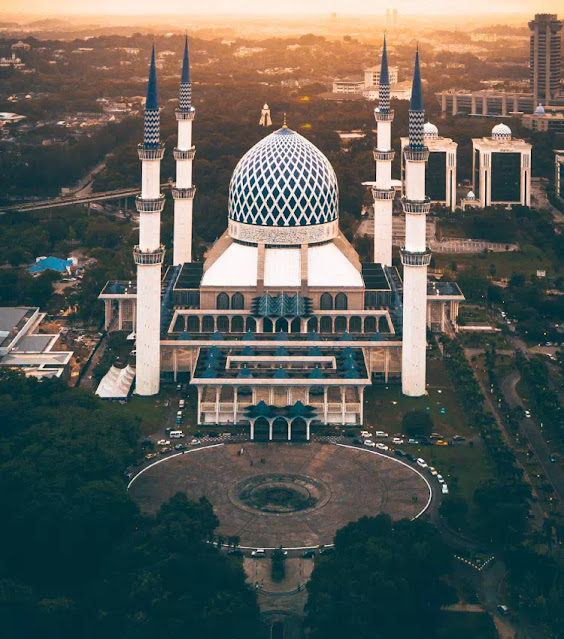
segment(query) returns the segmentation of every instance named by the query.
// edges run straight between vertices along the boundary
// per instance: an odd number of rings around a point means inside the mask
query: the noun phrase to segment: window
[[[243,333],[244,331],[244,321],[242,317],[240,316],[234,316],[232,319],[232,332],[237,333]]]
[[[243,310],[244,308],[244,298],[242,294],[240,293],[234,293],[231,299],[231,308],[235,310]]]
[[[228,317],[224,316],[219,316],[217,319],[217,330],[222,333],[228,333],[229,331],[229,321]]]
[[[352,333],[360,333],[362,329],[362,325],[361,318],[357,316],[350,317],[349,328],[350,326],[349,331]]]
[[[348,299],[346,294],[342,293],[338,293],[335,298],[335,309],[338,310],[347,310],[348,308]]]
[[[203,320],[202,321],[202,332],[207,333],[211,333],[215,332],[214,323],[214,318],[211,316],[204,316]]]
[[[347,321],[345,317],[341,316],[340,316],[335,319],[335,332],[338,333],[342,333],[346,332],[347,328]]]
[[[225,310],[229,309],[229,297],[226,293],[222,292],[222,293],[218,294],[217,299],[216,306],[218,310]]]
[[[320,302],[320,309],[323,310],[333,310],[333,299],[330,293],[324,293],[321,295]]]
[[[200,321],[199,317],[193,316],[189,316],[188,318],[187,325],[187,329],[189,333],[196,333],[200,332]]]
[[[323,333],[332,333],[333,331],[332,322],[332,318],[330,317],[322,317],[320,321],[320,331]]]

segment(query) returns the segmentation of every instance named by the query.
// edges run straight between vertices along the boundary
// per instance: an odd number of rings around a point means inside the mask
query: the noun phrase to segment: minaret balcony
[[[186,187],[184,188],[176,187],[176,185],[173,185],[171,190],[172,192],[172,196],[175,200],[178,199],[193,199],[195,195],[196,190],[196,186]]]
[[[392,122],[394,118],[394,112],[393,110],[383,111],[379,111],[375,110],[374,115],[376,122]]]
[[[372,194],[375,201],[389,200],[393,200],[395,196],[395,189],[393,188],[387,189],[383,189],[375,187],[372,187]]]
[[[414,148],[409,146],[404,147],[404,156],[406,161],[419,162],[427,162],[429,157],[429,149],[426,147],[418,148]]]
[[[158,265],[163,264],[166,250],[163,245],[160,245],[158,249],[152,250],[142,250],[137,244],[133,251],[133,257],[136,265]]]
[[[155,147],[151,146],[147,146],[143,144],[138,144],[138,155],[140,160],[162,160],[164,155],[165,145],[161,143]]]
[[[375,161],[393,161],[395,154],[395,150],[383,150],[373,149],[373,153]]]
[[[195,146],[188,149],[182,149],[176,148],[173,150],[174,160],[193,160],[195,156],[196,152]]]
[[[406,214],[410,214],[425,215],[429,213],[431,204],[430,198],[426,197],[422,200],[411,200],[404,197],[402,199],[403,209]]]
[[[136,196],[136,208],[139,213],[147,213],[160,212],[164,209],[165,197],[163,193],[157,198],[144,198],[141,196]]]
[[[401,247],[400,251],[401,261],[404,266],[412,266],[425,267],[429,266],[431,259],[431,249],[426,249],[425,251],[421,252],[408,251],[405,247]]]
[[[177,108],[175,112],[177,120],[195,120],[196,111],[194,107],[190,107],[190,110]]]

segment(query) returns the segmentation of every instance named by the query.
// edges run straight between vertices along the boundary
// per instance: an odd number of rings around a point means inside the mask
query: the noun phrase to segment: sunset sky
[[[474,0],[470,3],[464,2],[455,3],[450,0],[426,0],[425,4],[418,0],[380,1],[358,0],[284,0],[207,0],[202,3],[184,0],[92,0],[0,0],[0,12],[6,13],[75,14],[161,14],[179,13],[183,14],[198,13],[253,13],[257,14],[278,13],[294,14],[339,12],[354,13],[383,13],[387,7],[397,8],[399,12],[414,14],[431,13],[459,14],[468,13],[470,8],[473,13],[514,13],[555,12],[562,8],[561,0],[492,0]]]

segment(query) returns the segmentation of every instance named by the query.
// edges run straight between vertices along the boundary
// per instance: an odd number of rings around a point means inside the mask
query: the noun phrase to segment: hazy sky
[[[531,13],[543,11],[556,12],[563,9],[562,0],[472,0],[472,2],[454,2],[450,0],[395,0],[314,0],[225,0],[206,0],[202,2],[182,0],[0,0],[0,11],[7,13],[22,13],[63,14],[67,13],[82,14],[92,13],[115,14],[152,14],[179,13],[183,14],[196,13],[324,13],[331,12],[362,13],[383,13],[387,7],[396,8],[401,12],[414,14],[433,13],[444,13],[448,14],[505,12],[512,13]]]

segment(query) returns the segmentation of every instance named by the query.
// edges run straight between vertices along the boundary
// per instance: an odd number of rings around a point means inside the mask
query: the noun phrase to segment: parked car
[[[159,445],[166,446],[170,445],[170,440],[160,439],[162,440],[158,440],[157,444]]]
[[[436,443],[437,446],[447,446],[449,445],[448,441],[442,440],[437,440]]]
[[[371,437],[371,433],[370,432],[365,430],[361,430],[360,433],[361,437]]]
[[[428,466],[428,472],[433,476],[437,476],[438,474],[438,472],[434,467]]]
[[[497,608],[498,612],[503,616],[508,616],[510,612],[509,608],[507,605],[501,604],[497,606]]]
[[[431,433],[429,437],[429,439],[442,439],[443,437],[444,436],[438,433]]]
[[[453,438],[454,442],[455,441],[461,442],[466,441],[466,438],[462,436],[459,435],[455,435]]]
[[[185,436],[184,432],[180,430],[171,430],[169,434],[170,438],[173,439],[184,438]]]
[[[413,462],[416,462],[417,458],[412,454],[408,453],[406,456],[406,458]]]
[[[395,437],[392,439],[392,443],[397,444],[403,444],[404,442],[404,440],[399,437]]]
[[[406,453],[402,450],[398,448],[394,450],[394,454],[397,456],[401,457],[405,457],[406,455]]]
[[[185,407],[185,401],[184,399],[180,399],[179,402],[179,408],[182,409]]]
[[[174,446],[174,450],[179,451],[185,450],[189,447],[185,444],[177,444]]]
[[[418,458],[417,461],[417,465],[418,465],[422,468],[427,468],[428,466],[424,459],[420,458]]]
[[[195,438],[191,440],[190,445],[195,446],[193,445],[198,445],[202,442],[199,439]]]
[[[302,557],[305,558],[313,558],[317,555],[316,554],[315,550],[307,550],[303,552]]]
[[[260,548],[255,550],[254,550],[251,552],[251,556],[255,558],[262,558],[266,557],[266,553],[265,549]]]
[[[374,447],[377,445],[370,439],[365,439],[364,441],[364,445],[370,447]]]
[[[444,484],[445,482],[444,478],[439,474],[437,474],[436,477],[437,481],[441,484]]]
[[[157,452],[153,452],[145,455],[145,459],[149,460],[153,458],[159,454]]]
[[[385,444],[380,442],[376,444],[376,446],[377,448],[384,451],[388,451],[389,449],[389,447]]]
[[[410,444],[419,444],[419,440],[418,440],[414,438],[409,438],[407,443]]]
[[[449,492],[448,487],[446,483],[445,483],[441,485],[442,494],[448,494]]]
[[[383,431],[376,431],[374,435],[376,437],[384,437],[384,438],[389,436],[388,433],[387,433]]]

